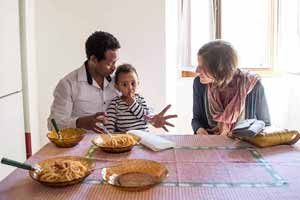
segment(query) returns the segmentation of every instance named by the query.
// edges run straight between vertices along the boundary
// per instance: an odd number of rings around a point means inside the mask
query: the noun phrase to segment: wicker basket
[[[244,141],[248,142],[258,147],[265,148],[263,147],[268,147],[278,145],[290,145],[295,143],[300,139],[300,135],[298,131],[294,130],[289,130],[291,131],[286,130],[282,130],[280,131],[267,131],[269,132],[264,131],[260,134],[255,136],[256,137],[241,137],[240,139]]]

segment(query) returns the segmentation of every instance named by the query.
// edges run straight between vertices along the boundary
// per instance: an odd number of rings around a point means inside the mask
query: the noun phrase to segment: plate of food
[[[119,134],[110,134],[112,135],[104,134],[100,135],[92,140],[92,143],[102,150],[102,151],[110,153],[119,153],[131,151],[131,150],[138,142],[136,138],[135,138],[131,135],[125,133],[123,134],[117,133]]]
[[[48,186],[61,187],[75,184],[80,182],[84,180],[95,168],[95,163],[91,160],[83,157],[71,156],[66,156],[62,157],[58,157],[52,158],[42,161],[37,164],[40,170],[29,170],[29,174],[32,179],[41,183]]]
[[[132,191],[138,191],[148,189],[162,182],[168,175],[168,171],[166,167],[162,164],[158,162],[150,160],[138,159],[134,159],[132,160],[124,160],[121,164],[109,167],[103,168],[102,171],[102,177],[104,181],[111,185],[123,190]]]
[[[41,161],[33,166],[29,164],[13,160],[6,158],[1,158],[1,163],[4,164],[16,167],[27,170],[29,170],[29,174],[32,179],[41,183],[48,186],[57,187],[61,187],[71,185],[78,183],[82,181],[95,170],[95,163],[91,160],[83,157],[73,156],[65,156],[61,157],[56,157],[48,159]]]

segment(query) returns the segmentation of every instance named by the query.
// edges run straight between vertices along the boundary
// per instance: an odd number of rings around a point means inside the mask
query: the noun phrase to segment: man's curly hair
[[[93,54],[98,60],[99,61],[105,59],[105,52],[108,50],[115,50],[120,48],[120,44],[118,40],[111,34],[107,32],[100,31],[96,31],[88,37],[87,41],[86,39],[85,48],[88,61]]]

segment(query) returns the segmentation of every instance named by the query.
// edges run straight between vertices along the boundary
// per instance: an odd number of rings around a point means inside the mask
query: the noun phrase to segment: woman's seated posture
[[[234,128],[235,124],[241,120],[248,119],[258,119],[264,121],[266,125],[270,125],[270,119],[268,107],[263,87],[258,75],[242,71],[237,68],[238,59],[234,48],[227,42],[221,40],[217,40],[205,44],[198,52],[198,66],[196,71],[199,75],[194,79],[193,88],[193,112],[192,127],[195,134],[222,134],[227,135]]]

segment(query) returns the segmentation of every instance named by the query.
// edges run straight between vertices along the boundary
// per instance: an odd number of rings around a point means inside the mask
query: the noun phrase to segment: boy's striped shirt
[[[140,95],[136,95],[133,104],[129,107],[126,102],[121,99],[121,97],[117,97],[112,100],[107,110],[108,120],[108,124],[107,122],[106,127],[109,131],[116,132],[124,132],[130,130],[144,130],[148,129],[147,123],[145,119],[144,118],[145,115],[149,115],[149,109],[144,98]]]

